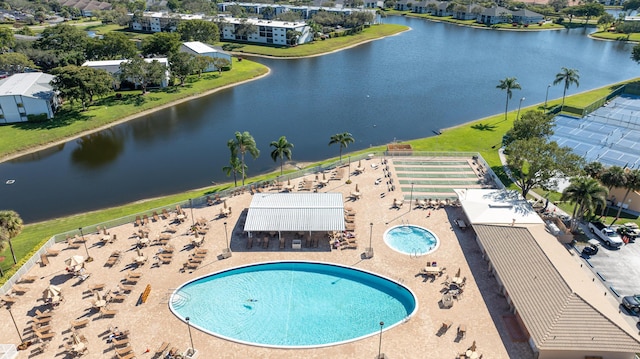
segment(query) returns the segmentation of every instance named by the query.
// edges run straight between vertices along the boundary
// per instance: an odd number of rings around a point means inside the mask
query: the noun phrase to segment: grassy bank
[[[0,141],[0,159],[15,153],[70,138],[86,131],[97,129],[123,119],[179,101],[265,74],[269,70],[265,66],[251,61],[234,62],[232,70],[221,74],[215,73],[204,74],[200,80],[192,76],[183,87],[172,87],[161,90],[154,90],[142,96],[140,91],[120,92],[122,98],[117,98],[115,94],[96,100],[94,105],[83,111],[79,104],[65,104],[54,120],[41,123],[22,123],[0,126],[0,138],[11,139],[11,141]]]
[[[498,155],[498,150],[503,135],[512,125],[516,115],[516,110],[508,113],[507,121],[504,120],[504,112],[448,129],[443,129],[442,135],[408,141],[416,151],[472,151],[479,152],[498,175],[507,183],[502,168]],[[18,259],[29,257],[33,250],[49,239],[52,235],[76,229],[81,226],[88,226],[124,216],[129,215],[203,195],[212,191],[228,188],[231,184],[224,184],[218,186],[196,190],[164,197],[138,202],[116,207],[33,224],[26,225],[22,233],[13,242]],[[568,105],[577,107],[591,103],[595,99],[599,98],[609,93],[612,89],[616,88],[621,84],[615,84],[568,97],[565,102]],[[280,171],[276,171],[272,173],[249,179],[248,182],[252,182],[275,177]],[[9,268],[11,263],[10,254],[7,248],[1,255],[7,257],[1,266],[5,270]],[[362,149],[354,154],[365,153],[377,150],[384,150],[384,147]],[[522,108],[523,112],[534,109],[541,109],[542,103],[528,107]],[[548,106],[560,104],[561,99],[550,100]],[[571,207],[564,204],[560,207],[571,213]],[[550,199],[554,201],[553,195]]]
[[[361,43],[396,34],[408,30],[408,27],[394,24],[379,24],[364,29],[364,31],[354,35],[338,37],[325,40],[318,40],[311,43],[301,45],[293,47],[265,46],[246,44],[233,44],[231,47],[234,52],[276,57],[300,57],[313,56],[331,52],[350,47]]]
[[[640,33],[636,33],[626,34],[613,32],[603,31],[600,31],[590,34],[591,37],[606,40],[625,41],[640,42]]]
[[[426,14],[413,13],[409,11],[401,11],[386,9],[385,14],[389,16],[393,15],[398,16],[406,16],[426,19],[431,21],[444,22],[460,25],[479,28],[488,29],[493,28],[507,30],[514,30],[533,31],[565,28],[564,26],[553,23],[544,23],[543,25],[533,24],[526,27],[524,26],[514,26],[510,23],[498,24],[489,26],[485,24],[479,23],[475,20],[463,20],[455,19],[451,16],[437,16]]]

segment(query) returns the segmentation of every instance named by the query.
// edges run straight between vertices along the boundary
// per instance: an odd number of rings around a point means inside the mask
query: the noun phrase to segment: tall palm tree
[[[244,167],[239,158],[235,156],[230,157],[230,161],[229,165],[222,168],[222,169],[225,173],[227,176],[231,176],[231,174],[233,174],[234,180],[234,187],[237,187],[237,174],[239,173],[243,173],[243,167]]]
[[[616,187],[624,187],[626,183],[627,179],[623,168],[619,166],[611,166],[602,172],[599,179],[602,184],[607,187],[609,192]],[[602,209],[601,216],[605,216],[607,206],[606,202]]]
[[[246,177],[245,172],[247,167],[245,161],[245,155],[247,152],[255,159],[259,156],[260,152],[256,144],[255,140],[248,131],[242,132],[237,131],[235,134],[235,138],[231,139],[228,143],[228,145],[232,152],[232,156],[239,153],[240,155],[241,166],[242,176],[242,185],[244,186]]]
[[[280,158],[281,166],[281,176],[283,173],[283,162],[284,158],[291,160],[292,153],[291,149],[295,146],[292,143],[288,142],[285,136],[281,136],[277,141],[272,141],[270,144],[271,147],[275,147],[271,153],[271,157],[275,162]]]
[[[506,90],[506,94],[505,117],[505,121],[507,120],[508,104],[512,96],[512,90],[517,89],[521,89],[521,85],[517,82],[517,78],[513,77],[508,77],[500,81],[500,83],[495,87],[502,90]]]
[[[562,201],[568,201],[575,204],[572,216],[572,222],[571,229],[574,231],[577,225],[577,221],[583,219],[586,213],[592,213],[598,205],[604,205],[606,198],[608,192],[606,188],[593,178],[580,176],[581,177],[575,177],[570,180],[570,184],[563,192],[561,198]]]
[[[562,102],[562,108],[565,102],[566,92],[573,83],[579,88],[579,77],[580,79],[579,71],[575,69],[570,69],[562,66],[561,72],[556,75],[553,85],[556,85],[560,83],[564,83],[564,86]]]
[[[332,136],[331,136],[330,140],[329,145],[335,144],[339,144],[340,148],[339,150],[340,156],[340,163],[342,159],[342,152],[343,148],[347,148],[349,143],[353,143],[355,141],[351,133],[347,132],[342,132],[344,133],[339,133]]]
[[[640,190],[640,169],[636,169],[632,170],[627,170],[625,173],[626,182],[624,186],[626,190],[625,194],[621,202],[623,204],[619,206],[616,217],[612,224],[616,222],[619,218],[623,207],[622,205],[625,203],[628,196],[631,191],[636,191]]]
[[[21,218],[18,213],[12,210],[4,210],[0,212],[0,242],[8,242],[13,259],[15,265],[17,262],[16,256],[12,244],[11,239],[15,238],[22,230],[23,226],[23,222]]]

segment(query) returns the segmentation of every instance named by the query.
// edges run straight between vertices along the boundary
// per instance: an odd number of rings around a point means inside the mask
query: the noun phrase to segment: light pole
[[[192,221],[192,227],[195,226],[194,218],[193,213],[193,207],[192,200],[193,199],[189,198],[190,210]]]
[[[225,220],[224,225],[224,227],[226,243],[227,248],[226,249],[223,257],[226,258],[231,257],[231,251],[230,251],[228,235],[227,230],[227,223]]]
[[[519,116],[522,103],[525,99],[525,97],[522,97],[520,100],[517,114],[516,119],[517,121],[519,118]]]
[[[370,226],[370,237],[369,246],[367,249],[367,256],[368,258],[372,258],[373,256],[372,239],[372,230],[373,224],[371,221]]]
[[[413,191],[414,183],[411,183],[411,190],[410,201],[409,208],[411,212],[413,205]]]
[[[18,327],[14,317],[12,313],[10,308],[8,306],[7,309],[11,317],[13,323],[15,327],[19,338],[20,338],[20,342],[23,343],[23,339],[20,333],[20,331]]]
[[[377,358],[379,359],[384,358],[385,358],[385,355],[381,353],[381,348],[382,334],[384,323],[385,322],[381,321],[380,324],[379,344],[379,350]]]
[[[192,336],[190,328],[190,319],[191,318],[187,317],[185,319],[187,323],[190,340],[191,347],[190,350],[191,355],[193,355],[195,351],[195,348],[194,348]]]
[[[87,257],[87,261],[90,261],[91,257],[90,257],[84,236],[82,229],[82,227],[80,227],[79,229],[80,235],[81,233],[82,240],[86,253]]]
[[[547,104],[548,96],[549,89],[551,86],[551,84],[548,84],[546,92],[545,100],[545,104],[544,105],[545,109],[547,108]]]
[[[350,166],[350,156],[348,156],[348,163],[349,163],[348,167],[349,165],[348,170],[348,179],[350,180],[351,171]]]

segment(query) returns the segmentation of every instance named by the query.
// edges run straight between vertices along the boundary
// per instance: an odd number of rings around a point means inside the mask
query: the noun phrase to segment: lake
[[[383,21],[411,26],[411,31],[324,56],[296,60],[254,59],[271,68],[272,73],[265,78],[184,103],[74,141],[0,164],[0,207],[17,210],[27,223],[121,204],[231,180],[221,170],[230,160],[226,144],[236,131],[250,131],[262,152],[257,160],[247,159],[249,177],[280,167],[270,157],[269,143],[284,135],[294,144],[293,161],[314,161],[338,155],[338,146],[328,146],[330,135],[346,131],[351,132],[356,140],[347,150],[356,150],[390,142],[432,136],[434,131],[460,124],[504,111],[505,92],[495,88],[501,78],[516,76],[523,89],[515,92],[509,110],[516,110],[520,99],[524,96],[523,107],[544,102],[547,88],[562,67],[579,69],[580,88],[570,87],[568,95],[640,76],[640,66],[630,59],[632,44],[592,40],[585,35],[593,29],[528,32],[484,30],[403,17],[389,17]],[[549,99],[562,97],[562,85],[549,87]],[[3,184],[8,179],[16,179],[13,185]]]

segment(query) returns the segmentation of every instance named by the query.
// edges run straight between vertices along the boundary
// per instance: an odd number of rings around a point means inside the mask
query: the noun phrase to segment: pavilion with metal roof
[[[244,227],[244,231],[250,234],[257,232],[276,232],[280,235],[284,232],[318,232],[345,231],[343,197],[341,193],[256,193],[253,198],[248,211]]]

